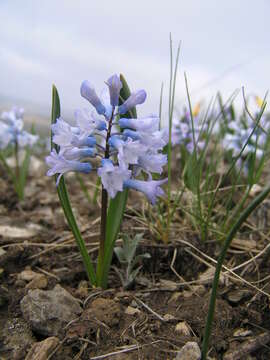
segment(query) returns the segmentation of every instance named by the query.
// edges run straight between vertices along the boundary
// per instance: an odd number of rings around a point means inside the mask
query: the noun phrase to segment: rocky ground
[[[212,259],[216,258],[220,249],[218,244],[212,241],[204,243],[189,230],[175,226],[173,240],[167,245],[157,241],[143,220],[134,214],[134,209],[139,211],[141,198],[133,194],[121,231],[132,234],[142,232],[145,236],[137,251],[141,253],[149,252],[152,259],[144,261],[142,269],[129,291],[123,288],[117,272],[112,267],[108,290],[92,289],[87,281],[76,245],[63,216],[52,179],[44,177],[44,163],[32,160],[30,179],[27,187],[25,200],[19,203],[5,175],[0,180],[0,359],[54,360],[87,359],[199,359],[201,343],[204,329],[214,268]],[[235,239],[226,260],[226,266],[234,271],[227,272],[224,268],[220,286],[209,355],[210,359],[270,359],[269,264],[269,243],[267,231],[261,236],[255,231],[250,235]],[[81,230],[92,258],[96,259],[99,234],[99,208],[88,201],[81,191],[75,178],[71,176],[66,181],[72,193],[71,197]],[[120,265],[114,257],[113,266],[119,269]],[[93,188],[90,182],[88,186],[91,192]]]

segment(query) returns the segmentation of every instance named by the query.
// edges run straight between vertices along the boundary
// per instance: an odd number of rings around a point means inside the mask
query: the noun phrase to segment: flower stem
[[[104,261],[105,250],[106,230],[107,215],[108,199],[108,194],[106,190],[102,184],[102,190],[101,209],[101,217],[100,236],[99,255],[99,260],[102,265]]]
[[[107,191],[102,184],[101,212],[101,217],[100,236],[99,253],[98,257],[97,272],[97,285],[102,287],[103,285],[103,278],[105,257],[106,227],[107,219],[108,199],[108,195]],[[107,159],[110,157],[110,151],[109,140],[111,135],[111,131],[113,122],[114,114],[114,110],[113,108],[112,114],[109,121],[106,139],[105,151],[104,158]]]

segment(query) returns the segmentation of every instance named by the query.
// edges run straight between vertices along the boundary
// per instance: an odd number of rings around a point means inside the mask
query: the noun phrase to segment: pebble
[[[184,320],[183,322],[179,322],[175,327],[175,332],[181,335],[188,336],[192,335],[191,334],[190,329],[188,325]]]
[[[125,311],[125,314],[129,315],[133,315],[131,316],[138,314],[142,313],[141,312],[138,308],[135,308],[131,306],[128,306]]]
[[[37,274],[26,286],[27,289],[44,289],[46,288],[48,284],[48,281],[47,277],[43,274]]]
[[[40,342],[34,343],[31,348],[26,357],[25,360],[46,360],[49,358],[48,357],[57,346],[59,343],[59,339],[56,337],[50,337]]]
[[[35,272],[30,269],[26,269],[24,270],[19,274],[18,273],[18,278],[19,280],[28,281],[26,282],[33,280],[36,276],[37,275],[39,274]]]
[[[177,355],[174,360],[200,360],[201,358],[201,352],[199,347],[197,343],[195,342],[187,342],[177,354]]]
[[[29,226],[24,228],[20,227],[13,226],[7,225],[0,225],[0,236],[4,237],[2,238],[19,239],[26,239],[31,238],[38,234],[38,230],[36,228]]]
[[[249,290],[245,289],[238,289],[236,290],[230,291],[227,295],[227,299],[230,303],[235,304],[237,304],[244,300],[246,300],[251,294],[251,292]]]
[[[164,321],[168,322],[176,320],[175,319],[175,317],[173,315],[169,314],[165,314],[163,317]]]
[[[34,290],[29,290],[28,294],[21,300],[20,306],[24,318],[30,325],[33,330],[42,335],[47,336],[55,336],[62,332],[65,326],[72,320],[76,319],[82,310],[77,300],[63,288],[59,285],[56,285],[53,290],[42,290],[38,289]]]

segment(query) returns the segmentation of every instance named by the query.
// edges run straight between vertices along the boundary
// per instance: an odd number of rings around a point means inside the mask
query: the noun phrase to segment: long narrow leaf
[[[27,179],[30,162],[31,151],[29,147],[25,149],[27,150],[26,151],[25,156],[21,167],[20,168],[20,175],[19,179],[20,199],[22,199],[24,198],[24,191],[26,180]]]
[[[65,185],[64,176],[62,176],[58,186],[57,185],[57,190],[61,205],[68,223],[74,236],[82,256],[83,261],[87,275],[93,287],[96,285],[96,278],[94,269],[84,241],[82,237],[74,216],[71,205],[69,199],[68,193]],[[51,122],[53,125],[56,121],[56,119],[60,117],[60,102],[57,90],[55,86],[53,86],[52,93],[52,107]],[[51,148],[57,150],[57,146],[53,143],[51,138]]]

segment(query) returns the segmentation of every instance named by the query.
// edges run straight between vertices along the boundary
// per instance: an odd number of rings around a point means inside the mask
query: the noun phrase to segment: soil
[[[134,194],[130,199],[132,206],[128,209],[121,230],[130,234],[144,231],[144,238],[138,249],[139,253],[149,252],[152,259],[144,261],[141,271],[129,290],[124,290],[116,270],[111,269],[108,290],[93,289],[89,286],[76,245],[63,216],[52,179],[43,176],[30,179],[27,186],[25,200],[19,203],[7,179],[0,179],[0,256],[0,359],[24,359],[33,344],[45,340],[46,336],[37,333],[23,317],[20,302],[30,289],[41,288],[45,291],[53,289],[58,283],[81,303],[82,314],[66,325],[57,337],[60,341],[48,357],[55,360],[66,359],[174,359],[181,348],[189,341],[195,341],[201,346],[211,288],[209,261],[203,254],[216,258],[221,246],[213,241],[204,243],[193,233],[184,229],[175,230],[175,236],[169,244],[159,243],[153,234],[134,214],[132,210],[140,209],[141,196]],[[266,277],[269,273],[270,260],[266,252],[235,272],[247,283],[227,274],[221,278],[216,307],[216,311],[210,346],[209,359],[223,359],[234,350],[239,353],[230,358],[270,359],[270,348],[267,340],[249,348],[245,345],[270,331],[269,297],[270,285]],[[80,189],[75,177],[67,176],[67,187],[72,190],[71,197],[80,228],[93,260],[96,259],[99,234],[99,206],[89,203]],[[233,268],[251,259],[268,245],[268,237],[245,237],[243,232],[227,255],[226,266]],[[25,270],[31,270],[35,273],[44,275],[43,280],[29,286],[30,280],[20,274]],[[113,257],[113,267],[120,268],[120,264]],[[14,336],[18,328],[21,336]],[[258,291],[255,286],[263,291]]]

